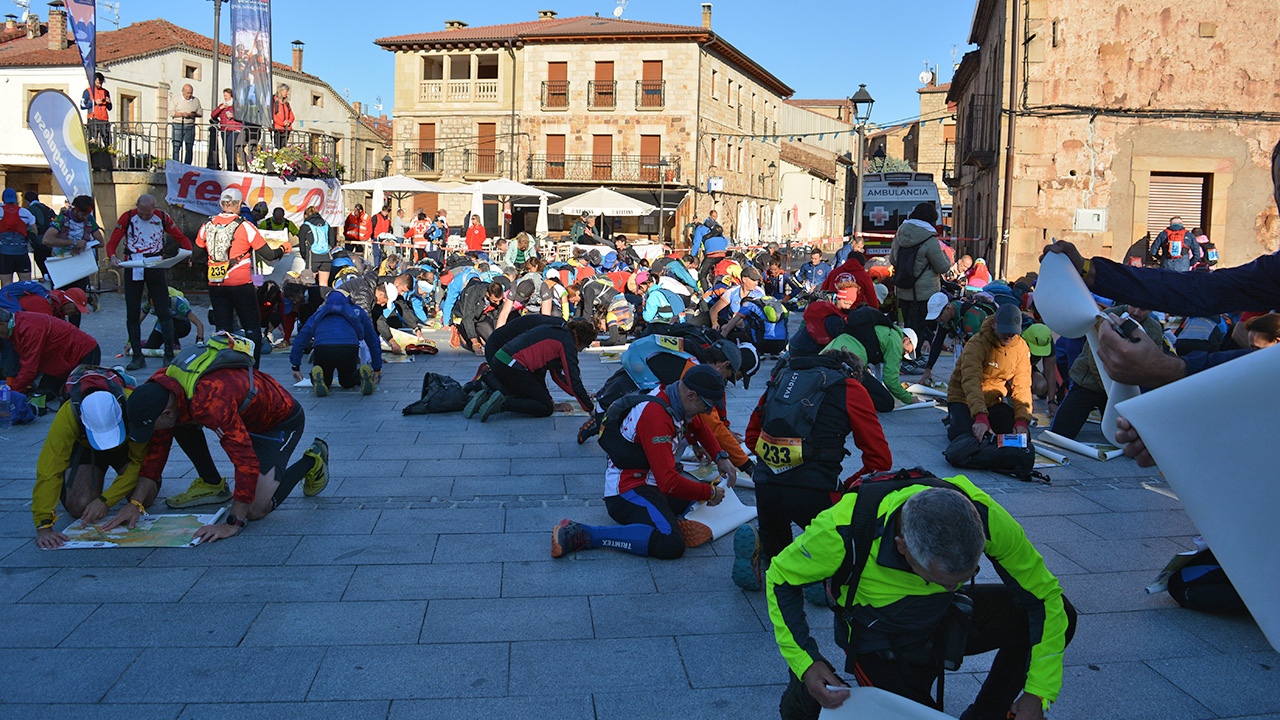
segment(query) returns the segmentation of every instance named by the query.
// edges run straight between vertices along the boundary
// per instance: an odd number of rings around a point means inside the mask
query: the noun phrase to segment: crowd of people
[[[900,228],[886,258],[870,258],[851,240],[829,261],[818,247],[794,273],[775,246],[748,252],[731,246],[713,212],[690,232],[692,251],[643,256],[622,235],[560,261],[540,237],[488,241],[477,218],[464,219],[466,251],[449,249],[447,215],[352,212],[339,233],[312,207],[298,226],[264,206],[249,210],[234,187],[220,194],[221,209],[190,241],[148,195],[118,219],[105,250],[113,263],[192,250],[207,272],[211,332],[160,269],[129,269],[124,276],[130,364],[105,368],[97,340],[76,327],[86,299],[79,287],[48,291],[17,260],[37,237],[52,253],[81,252],[101,231],[81,197],[40,231],[40,219],[5,190],[0,249],[6,285],[0,295],[0,344],[13,391],[60,399],[37,469],[32,508],[40,547],[59,547],[58,506],[75,519],[109,528],[134,525],[156,498],[174,440],[199,473],[187,490],[166,500],[175,509],[231,502],[226,520],[197,531],[205,542],[227,538],[269,515],[300,483],[306,496],[321,493],[328,481],[328,446],[318,438],[291,463],[305,430],[305,412],[289,390],[257,366],[280,329],[296,382],[309,352],[311,388],[323,398],[335,385],[371,394],[380,380],[383,354],[430,349],[423,331],[448,328],[453,346],[483,357],[456,410],[483,423],[501,412],[540,418],[573,408],[553,398],[548,376],[586,416],[576,439],[597,442],[605,453],[603,497],[612,526],[561,520],[551,529],[553,558],[600,548],[670,560],[711,539],[712,528],[685,515],[698,502],[714,508],[747,478],[756,491],[757,522],[735,530],[732,581],[747,591],[763,591],[790,679],[779,706],[783,718],[811,718],[849,698],[845,684],[811,636],[804,604],[835,608],[837,640],[855,679],[933,706],[933,682],[968,655],[998,650],[982,688],[961,718],[1042,718],[1063,687],[1063,651],[1074,635],[1077,613],[1021,528],[996,500],[962,475],[943,479],[920,469],[898,471],[879,416],[917,400],[903,376],[932,387],[938,357],[953,352],[956,366],[944,384],[946,459],[957,467],[1012,469],[1007,458],[1029,454],[1038,396],[1054,432],[1074,438],[1107,398],[1094,352],[1080,340],[1056,336],[1039,320],[1034,272],[1010,282],[993,276],[982,258],[958,257],[938,234],[936,209],[923,203]],[[1118,330],[1100,332],[1097,356],[1115,381],[1154,388],[1280,341],[1276,254],[1241,267],[1213,270],[1208,243],[1174,217],[1146,253],[1157,267],[1083,256],[1068,242],[1045,248],[1069,258]],[[769,356],[777,357],[742,434],[732,431],[725,404],[728,384],[748,390]],[[578,356],[592,345],[618,347],[620,368],[593,393],[583,382]],[[288,254],[296,244],[304,266],[274,290],[254,281],[260,265]],[[210,456],[203,429],[213,430],[236,469],[230,484]],[[1135,429],[1120,420],[1126,455],[1153,463]],[[147,378],[129,375],[147,367],[145,349],[161,350],[163,366]],[[1002,583],[974,583],[982,556],[993,563]],[[862,465],[847,477],[842,466],[852,436]],[[573,226],[577,238],[594,235],[594,218],[585,213]],[[682,462],[689,456],[712,471],[698,478]],[[1280,202],[1280,148],[1277,144],[1272,168]],[[155,314],[152,335],[143,343],[141,321]],[[179,342],[195,329],[197,345],[183,353]],[[268,244],[263,230],[288,238]]]

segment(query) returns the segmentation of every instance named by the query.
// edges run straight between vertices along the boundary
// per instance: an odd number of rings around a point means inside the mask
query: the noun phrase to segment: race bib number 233
[[[756,445],[755,451],[763,463],[775,472],[784,472],[804,463],[803,452],[803,438],[776,438],[766,433],[761,433]]]

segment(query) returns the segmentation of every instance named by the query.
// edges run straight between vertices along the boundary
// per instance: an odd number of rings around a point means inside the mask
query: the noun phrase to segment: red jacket
[[[674,450],[680,439],[675,423],[670,414],[655,402],[647,402],[643,406],[634,434],[635,440],[642,448],[650,467],[646,470],[619,468],[618,494],[643,486],[651,473],[657,488],[662,494],[686,500],[699,501],[709,500],[714,494],[714,485],[693,480],[682,475],[682,468],[675,459]],[[713,457],[720,452],[721,446],[701,414],[687,423],[688,433]],[[666,393],[666,388],[662,387],[651,394]]]
[[[365,213],[358,214],[352,213],[348,215],[344,224],[344,235],[348,241],[367,241],[371,236],[372,227],[369,216]]]
[[[875,290],[873,278],[856,259],[851,258],[828,274],[822,287],[823,291],[832,292],[836,291],[838,283],[846,273],[852,275],[859,289],[859,301],[864,302],[874,308],[879,309],[879,300]]]
[[[288,101],[282,101],[277,97],[272,97],[273,128],[277,130],[291,130],[293,124],[295,120],[295,116],[292,110],[291,105]]]
[[[178,424],[198,424],[213,431],[220,439],[220,444],[235,467],[234,501],[249,503],[253,501],[260,472],[259,460],[252,443],[251,433],[265,433],[290,417],[298,407],[292,395],[269,375],[255,370],[253,383],[256,394],[242,414],[238,408],[249,392],[249,370],[235,368],[210,371],[196,382],[194,397],[188,400],[180,384],[160,369],[149,379],[163,386],[178,398]],[[173,430],[155,430],[140,475],[160,482],[172,444]]]
[[[140,219],[134,224],[138,212],[135,208],[121,215],[105,249],[109,256],[114,256],[121,240],[127,238],[125,250],[127,254],[137,253],[156,254],[161,250],[157,247],[143,247],[138,244],[147,240],[139,237],[138,224],[145,222]],[[192,243],[176,225],[171,216],[157,209],[153,213],[151,223],[159,218],[160,234],[166,233],[176,241],[182,249],[192,250]]]
[[[14,314],[15,325],[9,340],[18,356],[19,370],[10,386],[16,391],[24,393],[40,373],[53,377],[66,377],[81,361],[84,356],[99,345],[96,340],[70,323],[50,315],[28,312],[18,312]]]
[[[482,250],[487,236],[483,225],[477,224],[468,228],[466,235],[466,244],[469,250],[478,251]]]

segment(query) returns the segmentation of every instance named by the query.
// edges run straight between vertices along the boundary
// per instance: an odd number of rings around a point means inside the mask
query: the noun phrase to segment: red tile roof
[[[384,116],[372,116],[364,113],[360,118],[360,122],[384,139],[389,145],[392,141],[392,121]]]
[[[790,104],[801,107],[844,107],[852,104],[848,99],[792,99],[787,101]]]
[[[382,38],[374,41],[377,45],[424,44],[456,42],[580,36],[590,37],[597,36],[678,35],[701,35],[710,32],[701,27],[646,22],[590,16],[579,16],[506,24],[471,27]]]
[[[104,65],[149,55],[180,47],[185,47],[213,55],[213,39],[160,19],[135,23],[120,29],[97,33],[97,63]],[[0,44],[0,66],[76,66],[81,64],[78,51],[73,44],[62,50],[49,50],[46,30],[46,34],[34,39],[23,38]],[[273,62],[274,70],[295,73],[290,66]],[[230,45],[219,43],[222,56],[229,56],[232,50]],[[315,76],[304,73],[296,73],[318,81]]]
[[[950,82],[940,84],[922,87],[917,90],[918,93],[945,92],[949,90],[951,86]]]

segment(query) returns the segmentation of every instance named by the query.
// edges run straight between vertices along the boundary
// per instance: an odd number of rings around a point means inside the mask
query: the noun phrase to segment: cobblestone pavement
[[[582,418],[530,419],[502,414],[483,424],[454,415],[403,417],[399,408],[415,399],[427,369],[469,380],[478,361],[449,347],[439,332],[440,356],[389,366],[374,397],[341,390],[322,400],[299,390],[311,432],[330,444],[333,478],[323,495],[305,499],[299,490],[275,513],[233,539],[191,549],[41,551],[35,547],[29,505],[36,461],[49,420],[7,431],[0,481],[0,717],[27,718],[556,718],[774,718],[786,668],[776,651],[762,593],[741,592],[730,581],[731,535],[674,561],[649,560],[600,549],[552,561],[547,531],[561,517],[609,524],[601,499],[604,456],[594,442],[579,447],[573,435]],[[1018,518],[1081,614],[1053,718],[1280,718],[1280,660],[1250,618],[1210,616],[1179,609],[1167,595],[1147,596],[1143,589],[1173,554],[1190,547],[1194,528],[1161,477],[1124,459],[1101,463],[1073,457],[1047,487],[1032,487],[1007,478],[968,473]],[[947,476],[940,411],[921,410],[881,417],[898,467],[920,465]],[[947,682],[947,710],[955,716],[972,700],[991,657],[973,656]],[[116,295],[84,323],[111,356],[124,342],[122,302]],[[730,386],[729,411],[740,432],[764,382],[749,391]],[[182,492],[194,473],[183,454],[174,452],[161,495]],[[816,635],[830,658],[836,659],[829,612],[809,608]],[[583,354],[585,384],[593,390],[616,368]],[[287,355],[265,356],[263,369],[288,382]],[[215,456],[230,476],[229,462],[214,444]]]

